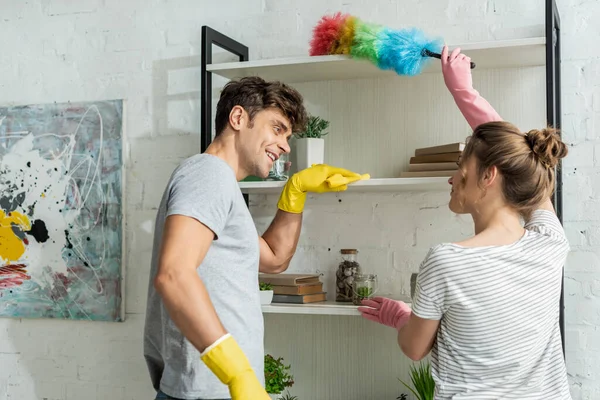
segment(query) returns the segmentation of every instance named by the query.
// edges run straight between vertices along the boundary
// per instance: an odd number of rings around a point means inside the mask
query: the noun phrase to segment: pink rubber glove
[[[470,64],[471,59],[467,56],[460,53],[460,48],[455,48],[448,57],[448,49],[445,45],[441,54],[442,71],[445,83],[453,97],[459,109],[473,130],[482,123],[503,120],[500,116],[486,100],[473,88]]]
[[[368,307],[358,307],[358,311],[361,312],[361,316],[372,321],[394,328],[399,331],[408,321],[412,312],[410,308],[406,303],[382,297],[375,297],[371,299],[362,300],[362,304]]]

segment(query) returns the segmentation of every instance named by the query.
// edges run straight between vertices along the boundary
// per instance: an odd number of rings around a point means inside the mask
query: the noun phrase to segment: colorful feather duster
[[[340,54],[349,55],[354,58],[368,60],[383,70],[394,70],[397,74],[412,76],[420,74],[432,57],[441,58],[442,40],[437,38],[429,38],[420,30],[416,28],[394,29],[363,21],[356,17],[338,12],[332,16],[323,16],[314,28],[309,52],[310,56]],[[471,63],[471,68],[475,67],[475,63]]]

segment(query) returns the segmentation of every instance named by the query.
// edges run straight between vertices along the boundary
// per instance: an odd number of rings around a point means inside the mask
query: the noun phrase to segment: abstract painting
[[[22,318],[54,318],[80,320],[121,321],[122,285],[122,124],[123,102],[118,100],[82,103],[32,105],[0,108],[0,316]]]

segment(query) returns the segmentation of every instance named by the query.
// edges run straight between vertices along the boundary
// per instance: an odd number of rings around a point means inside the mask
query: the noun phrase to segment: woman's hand
[[[383,297],[376,297],[372,299],[363,300],[362,304],[367,307],[358,307],[358,311],[361,312],[361,316],[372,321],[394,328],[399,331],[409,320],[412,312],[410,308],[406,303]]]

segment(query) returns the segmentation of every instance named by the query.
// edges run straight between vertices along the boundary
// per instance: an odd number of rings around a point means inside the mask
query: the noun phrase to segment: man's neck
[[[239,156],[236,150],[234,135],[227,134],[224,132],[213,140],[204,153],[220,158],[230,166],[234,172],[238,181],[240,181],[247,177],[248,173],[240,167],[240,161]]]

